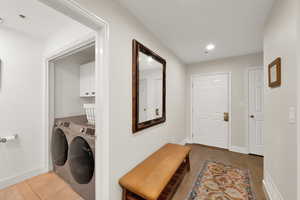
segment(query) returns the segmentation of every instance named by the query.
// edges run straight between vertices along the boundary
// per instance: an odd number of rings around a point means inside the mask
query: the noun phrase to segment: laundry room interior
[[[50,61],[49,60],[50,74],[50,114],[50,126],[54,128],[49,137],[51,142],[50,147],[50,166],[56,174],[69,184],[77,193],[87,200],[91,200],[95,199],[95,180],[94,176],[95,162],[95,100],[96,96],[95,85],[95,41],[85,44]]]
[[[0,88],[1,130],[0,137],[3,141],[0,146],[0,156],[3,162],[0,167],[0,199],[23,199],[22,189],[30,188],[29,199],[76,199],[95,200],[96,164],[96,103],[97,99],[96,86],[96,61],[102,57],[97,55],[96,48],[102,47],[97,45],[96,32],[90,27],[38,1],[32,0],[24,2],[13,0],[0,7],[1,18],[0,23]]]
[[[87,116],[86,108],[93,106],[95,103],[95,95],[96,97],[95,88],[95,45],[93,41],[92,43],[87,45],[68,54],[58,58],[51,62],[54,69],[53,72],[53,85],[51,85],[51,90],[53,91],[54,99],[54,108],[55,118],[61,118],[86,115]],[[94,118],[89,118],[89,123],[94,125]]]

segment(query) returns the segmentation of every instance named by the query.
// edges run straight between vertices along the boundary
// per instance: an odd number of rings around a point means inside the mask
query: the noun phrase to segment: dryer
[[[86,200],[95,200],[95,129],[90,126],[84,126],[76,124],[71,124],[71,133],[72,133],[71,137],[72,139],[70,143],[69,150],[69,162],[68,162],[71,174],[73,178],[72,187]]]

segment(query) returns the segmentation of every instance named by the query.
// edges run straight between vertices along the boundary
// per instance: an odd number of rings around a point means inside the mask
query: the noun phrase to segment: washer
[[[65,160],[65,156],[56,156],[63,154],[60,152],[66,152],[66,148],[57,148],[57,150],[52,150],[53,162],[55,167],[54,171],[68,183],[73,189],[76,192],[86,200],[95,200],[95,127],[91,125],[88,125],[82,116],[73,117],[58,119],[56,121],[57,127],[54,128],[52,139],[53,142],[52,147],[65,146],[67,139],[68,147],[67,153],[68,151],[67,161],[61,166],[57,165],[63,163],[63,160]],[[65,139],[63,136],[60,130],[64,131]],[[62,162],[59,162],[61,158]]]
[[[72,177],[71,173],[69,169],[69,149],[70,141],[71,139],[70,134],[67,128],[69,124],[67,123],[61,122],[59,121],[55,123],[53,130],[51,142],[52,164],[53,162],[53,171],[64,180],[69,183],[71,181]]]

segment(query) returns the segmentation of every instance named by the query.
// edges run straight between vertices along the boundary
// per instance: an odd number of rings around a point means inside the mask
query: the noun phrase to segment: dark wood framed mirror
[[[281,84],[281,57],[276,58],[270,65],[269,63],[268,70],[268,75],[269,83],[269,87],[273,88],[275,87],[279,87]]]
[[[137,41],[133,39],[132,46],[132,54],[133,58],[132,63],[132,104],[133,108],[132,113],[132,124],[133,134],[139,131],[156,125],[162,123],[166,121],[166,60],[161,57],[157,54]]]

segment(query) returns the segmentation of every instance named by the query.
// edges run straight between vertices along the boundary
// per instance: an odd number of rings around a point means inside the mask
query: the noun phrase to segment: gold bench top
[[[159,196],[183,161],[192,149],[186,146],[174,144],[166,144],[161,148],[121,178],[119,182],[121,186],[130,191],[148,200],[156,200]]]

